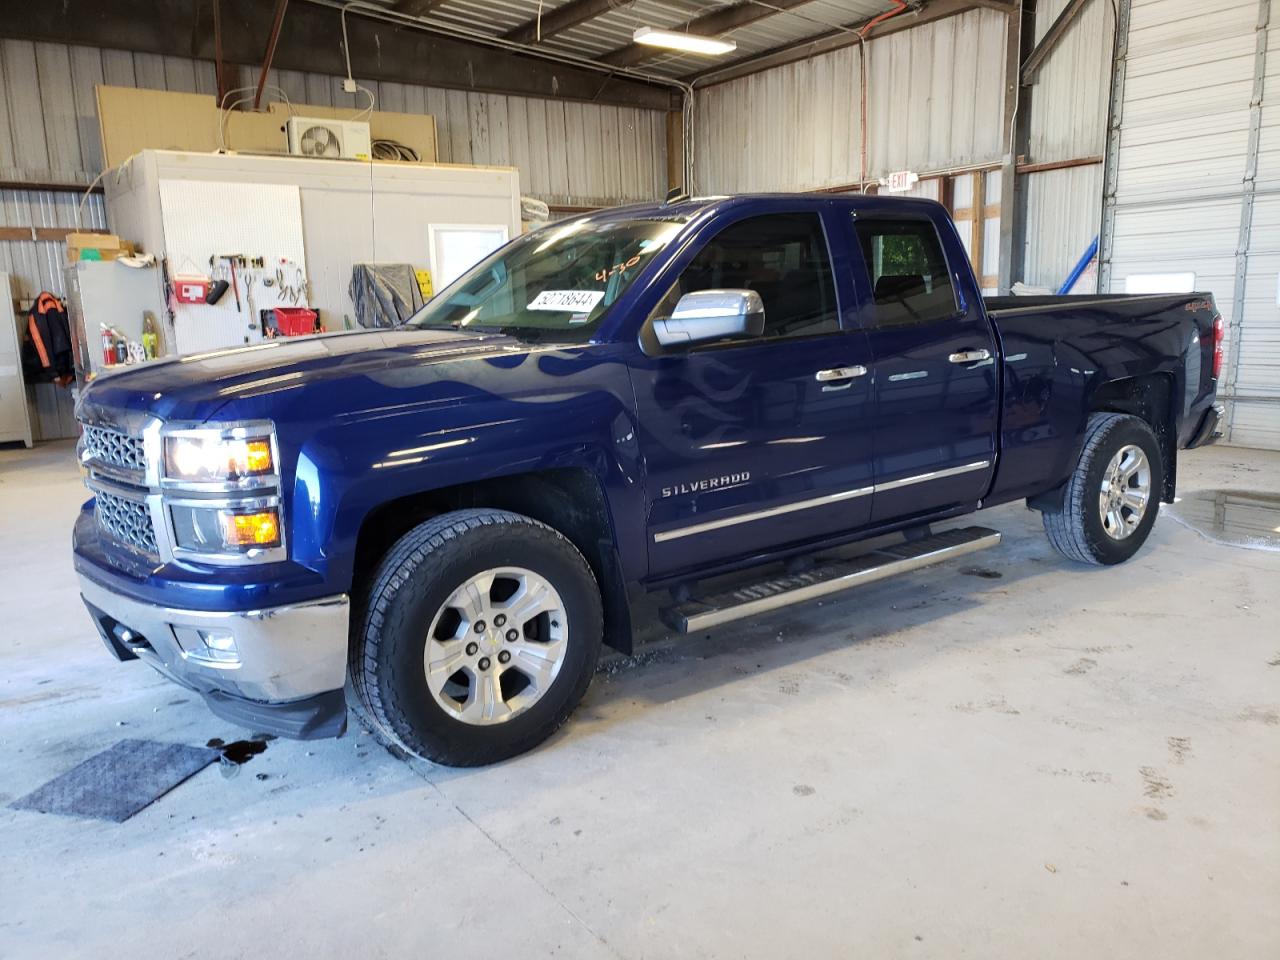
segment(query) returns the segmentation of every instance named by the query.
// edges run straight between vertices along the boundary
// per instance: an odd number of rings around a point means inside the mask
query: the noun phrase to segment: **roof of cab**
[[[718,211],[746,206],[755,208],[764,214],[777,207],[794,207],[797,201],[806,201],[815,204],[834,201],[854,209],[862,205],[882,207],[889,203],[906,207],[937,207],[937,202],[927,198],[893,195],[834,194],[816,193],[754,193],[733,195],[692,197],[668,203],[642,203],[593,211],[583,216],[608,219],[689,219],[712,210]]]

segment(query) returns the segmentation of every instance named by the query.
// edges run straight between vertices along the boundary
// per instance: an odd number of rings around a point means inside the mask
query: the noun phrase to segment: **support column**
[[[1110,292],[1119,157],[1121,142],[1121,130],[1129,28],[1131,12],[1131,0],[1117,0],[1118,4],[1113,53],[1110,100],[1107,127],[1107,140],[1104,162],[1103,208],[1101,220],[1099,248],[1098,294]]]
[[[1034,47],[1034,5],[1022,0],[1007,16],[1003,128],[1007,151],[1002,162],[1000,221],[999,294],[1008,295],[1014,281],[1022,278],[1025,247],[1025,198],[1017,174],[1018,159],[1026,152],[1029,135],[1031,88],[1021,88],[1021,63]]]
[[[1265,83],[1270,11],[1270,0],[1260,0],[1256,27],[1252,90],[1250,104],[1250,122],[1236,254],[1235,273],[1228,334],[1228,354],[1222,393],[1234,400],[1238,391],[1238,383],[1242,324],[1245,305],[1249,251],[1250,247]],[[1229,403],[1225,433],[1229,443],[1234,425],[1236,403]]]

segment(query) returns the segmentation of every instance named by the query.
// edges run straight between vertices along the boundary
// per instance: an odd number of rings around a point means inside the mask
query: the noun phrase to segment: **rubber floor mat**
[[[181,744],[126,739],[101,752],[10,804],[10,808],[104,820],[119,823],[127,820],[218,758],[218,750]]]

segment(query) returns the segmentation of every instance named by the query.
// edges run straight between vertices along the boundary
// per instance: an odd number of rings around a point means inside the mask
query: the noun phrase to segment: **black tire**
[[[1100,565],[1113,565],[1126,561],[1139,550],[1147,538],[1157,516],[1163,484],[1163,465],[1159,445],[1149,425],[1137,417],[1113,413],[1096,413],[1089,417],[1080,458],[1066,485],[1060,506],[1042,511],[1043,527],[1052,546],[1065,557],[1079,562]],[[1136,528],[1123,539],[1115,539],[1105,531],[1098,500],[1107,468],[1115,454],[1129,444],[1139,447],[1147,457],[1151,473],[1150,491],[1146,508]]]
[[[378,566],[352,646],[350,669],[353,692],[383,734],[413,755],[448,766],[476,766],[497,762],[532,749],[560,727],[584,695],[594,673],[602,642],[603,622],[600,593],[591,570],[579,551],[557,531],[528,517],[506,511],[477,509],[448,513],[420,524],[396,542]],[[434,617],[455,590],[478,573],[501,566],[526,568],[548,581],[560,595],[569,622],[565,658],[549,687],[532,705],[503,723],[471,725],[446,712],[429,691],[423,662],[428,630]]]

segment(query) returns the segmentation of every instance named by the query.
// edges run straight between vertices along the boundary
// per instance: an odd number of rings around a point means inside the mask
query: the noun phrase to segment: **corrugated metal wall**
[[[94,194],[86,200],[81,221],[77,223],[77,206],[81,197],[72,193],[29,190],[0,189],[0,227],[56,227],[73,228],[79,225],[87,228],[106,229],[105,212],[102,197]],[[0,272],[10,273],[13,289],[12,296],[21,299],[32,299],[42,290],[52,291],[61,296],[65,293],[62,273],[65,257],[65,244],[61,242],[0,240]]]
[[[1229,398],[1228,441],[1244,445],[1280,449],[1280,303],[1276,284],[1280,269],[1280,165],[1275,152],[1280,135],[1280,44],[1264,30],[1266,65],[1258,116],[1253,111],[1260,14],[1275,19],[1274,3],[1256,0],[1151,0],[1133,3],[1129,32],[1109,273],[1111,291],[1124,292],[1127,277],[1137,274],[1195,273],[1195,289],[1211,291],[1236,344],[1228,344],[1235,362],[1226,369],[1221,392]],[[1256,200],[1249,200],[1251,125],[1260,118]]]
[[[376,95],[379,109],[435,115],[441,161],[517,166],[524,192],[554,204],[596,206],[662,197],[666,189],[666,129],[664,112],[461,91],[362,79]],[[185,58],[46,43],[0,39],[0,180],[27,183],[90,183],[102,165],[93,87],[102,84],[215,94],[213,64]],[[0,241],[0,269],[12,272],[22,297],[46,288],[61,293],[62,244],[49,242]],[[0,189],[0,226],[74,226],[78,197],[67,192]],[[364,100],[342,92],[341,78],[295,71],[272,71],[268,82],[279,85],[292,101],[328,106],[364,106]],[[90,197],[83,225],[105,227],[101,197]],[[245,67],[238,72],[241,85],[257,80]]]
[[[1101,156],[1104,150],[1111,61],[1115,23],[1111,0],[1094,0],[1086,5],[1040,69],[1030,93],[1028,163],[1053,163]],[[1098,232],[1102,205],[1102,164],[1025,174],[1022,185],[1027,199],[1023,282],[1056,290]],[[1044,35],[1069,0],[1039,0],[1036,19],[1036,41]]]
[[[1022,280],[1032,286],[1058,289],[1099,231],[1103,167],[1096,164],[1022,175],[1021,187],[1025,192],[1026,225]]]
[[[1102,154],[1105,139],[1105,124],[1110,86],[1110,68],[1114,31],[1114,16],[1110,0],[1089,0],[1038,71],[1033,89],[1030,120],[1029,155],[1037,162],[1064,160]],[[1036,17],[1036,42],[1040,40],[1070,0],[1039,0]]]
[[[858,46],[850,46],[821,56],[705,88],[696,94],[694,122],[695,188],[702,193],[811,189],[857,183],[860,172],[860,79]],[[1006,15],[989,9],[978,9],[867,42],[868,177],[879,177],[893,170],[910,169],[920,173],[999,162],[1004,152],[1003,73]]]

